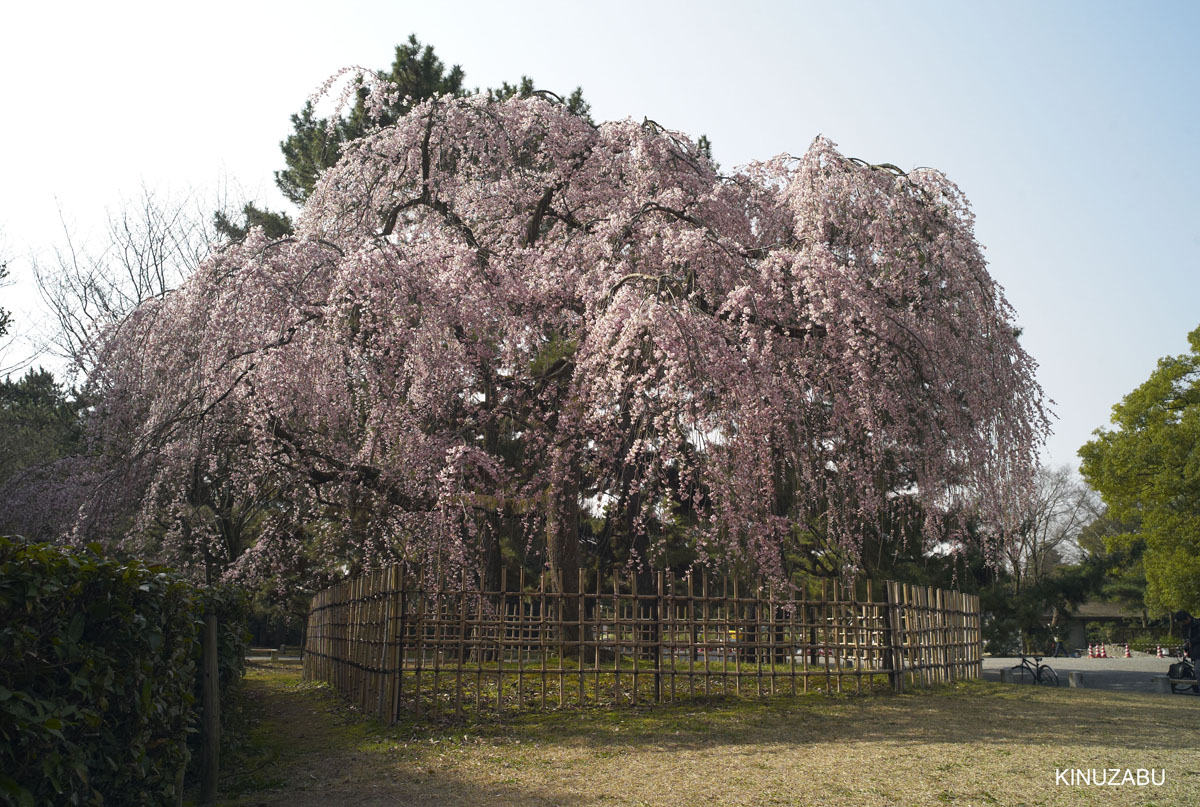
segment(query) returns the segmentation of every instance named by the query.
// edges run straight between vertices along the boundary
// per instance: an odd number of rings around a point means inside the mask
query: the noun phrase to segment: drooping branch
[[[795,535],[812,530],[821,564],[853,561],[866,527],[882,522],[902,490],[931,514],[950,509],[959,491],[1026,474],[1045,421],[1031,362],[1015,339],[1011,311],[986,270],[962,196],[941,175],[859,164],[819,139],[801,160],[775,159],[726,178],[684,137],[649,121],[593,125],[537,97],[505,100],[439,98],[350,146],[309,198],[294,241],[242,246],[205,264],[195,281],[165,301],[162,326],[115,329],[102,385],[115,423],[159,422],[140,458],[162,495],[186,473],[226,473],[279,497],[261,518],[263,541],[318,535],[329,575],[377,555],[499,562],[498,529],[565,572],[580,562],[581,507],[611,504],[603,541],[623,540],[648,557],[672,514],[686,515],[686,540],[700,554],[781,576]],[[152,356],[154,373],[139,373],[131,357]],[[225,532],[243,528],[219,501]],[[283,552],[255,548],[256,563]],[[198,520],[200,507],[171,517]],[[981,505],[1000,510],[1001,494]]]

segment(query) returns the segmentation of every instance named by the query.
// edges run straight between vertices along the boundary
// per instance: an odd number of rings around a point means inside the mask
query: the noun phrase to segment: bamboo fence
[[[311,605],[304,654],[304,678],[328,682],[364,711],[390,722],[406,713],[425,714],[508,711],[602,704],[661,703],[700,696],[739,695],[756,697],[812,691],[839,692],[888,687],[899,690],[981,676],[980,600],[974,595],[889,582],[848,584],[831,580],[786,591],[695,571],[679,578],[659,571],[650,586],[620,572],[608,578],[578,576],[576,592],[568,593],[546,573],[532,579],[503,577],[495,592],[470,586],[464,576],[450,581],[398,566],[357,577],[316,594]]]

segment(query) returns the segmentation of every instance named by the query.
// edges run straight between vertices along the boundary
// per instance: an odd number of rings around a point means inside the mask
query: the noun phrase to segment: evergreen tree
[[[311,101],[291,117],[292,131],[280,144],[286,167],[275,172],[276,186],[292,203],[302,207],[315,187],[322,172],[337,162],[344,144],[362,136],[374,124],[390,125],[402,117],[415,105],[435,95],[460,97],[471,92],[464,85],[465,73],[459,64],[447,68],[430,45],[423,45],[414,34],[397,47],[391,69],[377,71],[378,76],[391,82],[397,88],[396,99],[375,119],[367,115],[364,90],[360,90],[358,98],[348,114],[333,121],[318,117]],[[289,216],[247,204],[243,209],[244,221],[238,225],[219,212],[215,217],[215,227],[230,240],[241,240],[253,226],[262,226],[270,238],[291,234],[293,225]],[[578,86],[566,99],[537,89],[532,78],[524,75],[515,85],[504,81],[500,87],[486,90],[492,100],[543,95],[558,100],[571,112],[589,120],[590,107]]]
[[[85,406],[77,395],[58,384],[49,370],[31,369],[18,381],[7,379],[0,381],[0,485],[19,471],[29,466],[45,464],[81,452],[83,448],[81,412]]]
[[[30,371],[18,381],[0,380],[0,535],[21,535],[31,540],[59,540],[72,524],[87,488],[94,480],[88,458],[84,457],[83,413],[87,405],[74,390],[64,389],[47,370],[39,369]]]
[[[240,224],[234,222],[222,211],[218,211],[214,214],[213,225],[216,231],[232,241],[240,241],[245,238],[251,228],[261,226],[268,238],[274,239],[289,235],[293,232],[293,222],[287,214],[258,208],[252,203],[246,203],[242,211],[245,220]]]
[[[286,162],[286,168],[275,172],[276,183],[282,193],[297,206],[302,206],[312,192],[322,171],[337,162],[343,144],[362,136],[371,124],[365,109],[364,94],[360,93],[358,100],[347,116],[338,119],[330,126],[328,119],[316,118],[312,102],[307,102],[301,111],[291,116],[293,131],[280,145]],[[388,126],[407,113],[414,105],[435,95],[462,96],[465,92],[463,84],[465,75],[461,67],[455,64],[448,70],[429,45],[422,46],[414,34],[406,42],[396,47],[394,60],[389,71],[379,71],[378,75],[391,81],[397,89],[397,100],[384,111],[378,122]]]

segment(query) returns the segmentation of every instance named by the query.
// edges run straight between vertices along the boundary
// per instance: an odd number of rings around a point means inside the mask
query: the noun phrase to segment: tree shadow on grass
[[[1116,746],[1166,750],[1178,749],[1200,718],[1200,700],[1088,690],[1052,689],[971,682],[898,695],[835,696],[813,695],[761,699],[702,698],[661,706],[567,709],[470,722],[435,723],[410,718],[390,730],[415,736],[460,735],[466,730],[484,737],[536,735],[546,740],[609,747],[710,748],[725,745],[761,745],[845,742],[1029,744],[1109,748]]]
[[[547,805],[561,803],[561,798],[525,783],[505,782],[503,776],[493,777],[484,784],[472,783],[441,768],[423,746],[418,752],[395,753],[403,741],[397,737],[398,726],[386,726],[358,713],[327,686],[301,683],[298,665],[283,663],[250,663],[252,674],[246,688],[246,704],[252,726],[245,750],[224,764],[218,804],[228,807],[269,807],[277,804],[292,807],[392,807],[396,805],[487,804]],[[420,729],[427,749],[447,744],[449,726],[426,723]],[[462,727],[454,727],[454,736],[462,738]]]
[[[516,804],[608,803],[624,790],[607,784],[596,796],[587,778],[596,771],[662,765],[678,767],[668,774],[718,787],[729,763],[743,773],[762,763],[778,781],[798,774],[798,761],[837,757],[849,748],[877,760],[876,773],[904,772],[916,787],[966,758],[1012,754],[1020,770],[1045,762],[1065,746],[1075,749],[1056,764],[1082,764],[1081,758],[1114,759],[1121,755],[1177,754],[1200,714],[1200,700],[1080,690],[1034,688],[975,682],[900,695],[778,697],[761,700],[729,698],[696,699],[667,706],[568,709],[478,720],[405,720],[390,726],[360,715],[327,686],[300,685],[295,671],[255,686],[263,721],[259,733],[270,736],[264,780],[225,803],[239,807],[286,804],[292,807],[352,805]],[[897,768],[879,767],[896,752],[908,760]],[[937,758],[919,768],[910,761],[930,755]],[[1033,778],[1054,776],[1049,768],[1036,771]],[[872,743],[891,744],[891,750],[869,748]]]

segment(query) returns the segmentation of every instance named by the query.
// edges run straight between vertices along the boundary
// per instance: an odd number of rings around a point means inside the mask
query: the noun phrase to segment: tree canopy
[[[663,564],[669,538],[684,530],[694,555],[783,577],[785,553],[806,536],[818,535],[854,563],[864,526],[894,515],[919,491],[925,539],[952,540],[940,515],[969,497],[996,520],[1004,516],[1003,491],[1029,484],[1047,421],[1032,362],[1018,343],[1011,309],[987,271],[964,196],[943,174],[847,159],[821,137],[799,158],[784,155],[723,176],[696,141],[646,120],[595,124],[558,102],[518,93],[502,101],[485,95],[433,98],[351,143],[308,198],[292,238],[270,240],[258,229],[207,261],[177,292],[146,303],[110,335],[95,383],[101,437],[143,513],[133,531],[221,562],[230,574],[271,574],[301,558],[328,573],[403,557],[478,569],[504,531],[514,532],[572,588],[582,541],[626,534],[633,563]]]
[[[1131,530],[1109,539],[1111,544],[1145,545],[1142,561],[1147,585],[1146,604],[1153,611],[1160,613],[1182,608],[1200,612],[1200,327],[1188,334],[1191,353],[1163,358],[1148,379],[1113,408],[1113,429],[1097,429],[1094,439],[1080,449],[1082,474],[1101,495],[1114,519],[1131,523]]]

